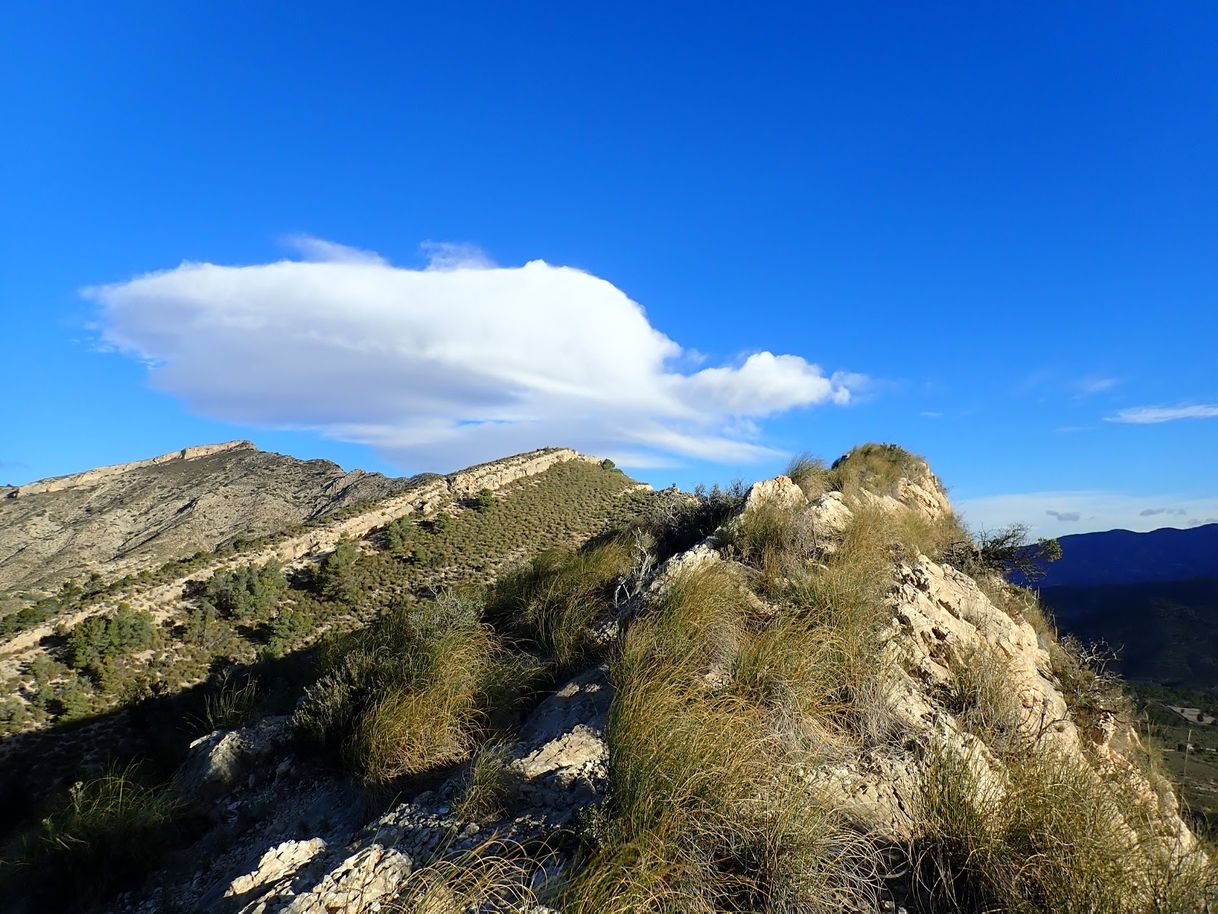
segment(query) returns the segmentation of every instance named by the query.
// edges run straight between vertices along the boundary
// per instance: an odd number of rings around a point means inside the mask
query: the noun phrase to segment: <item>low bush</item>
[[[993,533],[982,532],[955,545],[948,553],[947,560],[960,569],[976,577],[988,574],[1006,578],[1016,575],[1026,581],[1033,581],[1045,575],[1045,565],[1058,560],[1062,554],[1060,543],[1055,539],[1042,538],[1033,543],[1028,543],[1028,527],[1016,524]]]
[[[306,609],[286,607],[281,609],[266,626],[266,641],[265,653],[272,658],[282,657],[286,652],[295,647],[315,629],[316,621],[311,613]]]
[[[203,587],[203,600],[212,605],[227,618],[239,621],[260,620],[267,617],[287,590],[287,583],[282,566],[277,560],[272,559],[261,565],[251,563],[232,569],[222,569],[214,573]]]
[[[366,782],[380,783],[464,760],[496,714],[512,710],[503,703],[526,701],[538,674],[538,667],[503,647],[480,618],[476,604],[448,594],[433,602],[391,611],[375,623],[347,636],[333,649],[322,676],[307,691],[294,715],[294,723],[304,734],[339,752],[352,770]]]
[[[711,534],[743,505],[747,491],[741,482],[737,481],[726,487],[716,484],[709,488],[697,486],[691,495],[677,495],[654,500],[646,514],[636,522],[645,528],[655,545],[655,560],[659,563],[676,554],[687,550]]]
[[[386,547],[392,552],[401,553],[411,541],[416,528],[413,520],[408,517],[399,517],[385,526],[384,534]]]
[[[555,663],[560,671],[569,670],[595,650],[596,644],[592,627],[612,609],[615,586],[631,569],[635,558],[624,539],[609,538],[572,553],[553,551],[543,552],[525,565],[501,577],[491,590],[486,604],[485,619],[510,638],[522,640]]]

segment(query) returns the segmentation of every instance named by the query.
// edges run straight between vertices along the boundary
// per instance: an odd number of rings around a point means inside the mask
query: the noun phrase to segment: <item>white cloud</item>
[[[994,530],[1016,523],[1026,524],[1034,536],[1053,536],[1100,530],[1119,529],[1146,531],[1167,525],[1192,526],[1196,522],[1186,519],[1218,514],[1218,497],[1189,497],[1166,495],[1139,496],[1101,491],[1044,491],[960,499],[955,504],[968,526],[979,529]],[[1185,520],[1165,521],[1164,515]]]
[[[738,364],[683,372],[683,347],[650,325],[642,308],[609,282],[577,269],[533,261],[519,267],[494,267],[476,247],[428,245],[433,262],[425,269],[396,268],[375,255],[304,235],[290,240],[307,259],[243,266],[194,263],[83,291],[99,305],[103,341],[150,364],[152,384],[208,415],[244,424],[317,429],[338,438],[372,444],[410,470],[443,469],[538,446],[567,445],[611,457],[628,466],[663,465],[685,457],[738,463],[776,455],[759,441],[758,419],[800,407],[826,403],[845,404],[866,379],[859,375],[827,374],[800,356],[755,352]]]
[[[1153,424],[1188,419],[1218,418],[1218,404],[1190,404],[1192,405],[1132,407],[1120,410],[1113,416],[1107,417],[1105,421],[1136,424]]]
[[[1076,382],[1076,398],[1084,398],[1112,390],[1120,383],[1119,379],[1110,377],[1089,377]]]
[[[316,262],[370,263],[381,264],[385,263],[384,259],[376,253],[344,245],[305,234],[288,235],[282,239],[284,246],[299,253],[304,260]]]

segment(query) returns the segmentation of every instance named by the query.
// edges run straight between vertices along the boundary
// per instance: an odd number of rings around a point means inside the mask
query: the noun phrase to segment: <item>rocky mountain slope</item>
[[[408,490],[423,480],[393,479],[359,470],[347,471],[326,460],[302,461],[283,455],[261,451],[247,440],[188,448],[153,458],[0,489],[0,593],[19,590],[53,591],[69,579],[82,579],[92,570],[108,581],[241,538],[251,539],[311,520],[325,517],[341,509]]]
[[[205,824],[112,907],[121,911],[343,912],[914,911],[1185,912],[1213,909],[1214,865],[1140,739],[1117,687],[1058,641],[1029,593],[1011,588],[984,567],[954,568],[942,559],[961,535],[941,486],[924,463],[894,448],[863,448],[827,471],[815,466],[753,485],[746,498],[719,492],[672,502],[571,554],[542,556],[480,595],[446,595],[389,613],[332,650],[320,676],[290,712],[202,736],[160,797],[179,796]]]

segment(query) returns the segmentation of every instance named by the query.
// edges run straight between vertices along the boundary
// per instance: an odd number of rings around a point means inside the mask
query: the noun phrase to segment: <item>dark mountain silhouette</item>
[[[1178,581],[1203,578],[1218,578],[1218,523],[1185,529],[1163,528],[1145,533],[1122,530],[1069,535],[1059,538],[1063,554],[1060,560],[1048,566],[1046,575],[1038,581],[1039,587],[1110,585]]]
[[[1186,529],[1164,528],[1146,533],[1117,530],[1061,537],[1062,559],[1048,566],[1044,577],[1035,583],[1044,604],[1050,608],[1062,629],[1087,641],[1105,643],[1117,652],[1117,668],[1126,678],[1204,690],[1218,688],[1218,523]]]

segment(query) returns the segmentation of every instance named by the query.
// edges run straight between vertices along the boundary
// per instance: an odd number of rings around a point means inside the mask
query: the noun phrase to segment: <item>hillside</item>
[[[1062,558],[1046,568],[1046,574],[1036,583],[1043,588],[1062,586],[1106,586],[1201,579],[1218,579],[1218,524],[1207,524],[1186,529],[1164,528],[1144,533],[1121,530],[1067,535],[1059,538],[1062,549]]]
[[[154,654],[182,641],[184,623],[208,604],[239,639],[305,611],[318,630],[276,656],[264,651],[190,694],[150,696],[102,716],[38,723],[13,739],[5,780],[55,762],[47,747],[84,744],[100,733],[159,734],[159,748],[128,741],[146,765],[67,772],[78,783],[28,810],[31,829],[9,843],[4,883],[14,910],[302,912],[790,912],[1199,912],[1213,909],[1214,862],[1186,820],[1116,681],[1095,671],[1069,642],[1059,642],[1032,596],[972,562],[953,568],[944,557],[970,555],[941,485],[923,461],[892,446],[865,445],[828,468],[807,460],[746,490],[650,493],[606,464],[566,451],[538,452],[450,476],[424,504],[386,501],[342,534],[334,526],[280,578],[267,550],[299,553],[290,537],[216,564],[168,605]],[[146,663],[147,650],[115,654],[81,670],[100,691],[110,667]],[[125,612],[112,602],[82,610],[112,623]],[[29,650],[62,657],[63,644],[46,637]]]
[[[91,571],[109,581],[242,538],[252,539],[331,514],[345,508],[405,491],[422,480],[394,479],[358,470],[349,472],[326,460],[304,461],[258,450],[248,440],[189,448],[154,458],[0,489],[0,595],[20,590],[55,591],[69,579],[86,580]]]
[[[1200,690],[1218,689],[1218,542],[1218,524],[1183,529],[1165,528],[1145,533],[1118,530],[1061,537],[1062,559],[1046,566],[1044,576],[1032,583],[1062,629],[1088,642],[1101,643],[1115,653],[1114,668],[1130,679]]]
[[[1063,629],[1089,642],[1102,642],[1114,651],[1116,667],[1126,678],[1202,690],[1218,688],[1218,578],[1099,586],[1060,586],[1041,589],[1040,597]]]

